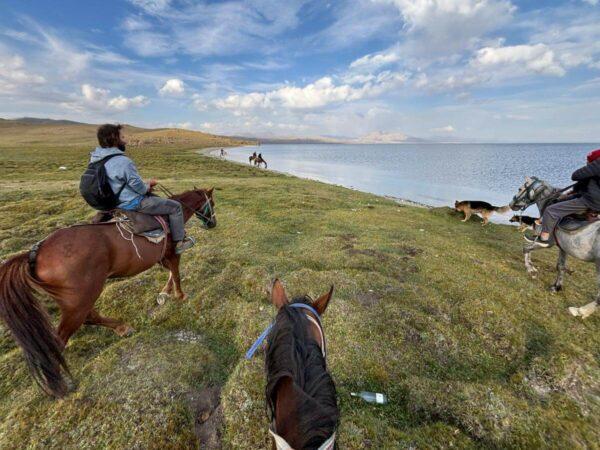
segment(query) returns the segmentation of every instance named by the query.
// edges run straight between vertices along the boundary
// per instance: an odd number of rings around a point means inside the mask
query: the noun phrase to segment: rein
[[[215,215],[214,210],[212,206],[209,198],[206,192],[202,191],[205,198],[205,202],[202,207],[197,209],[193,208],[184,202],[178,199],[177,201],[189,210],[199,219],[206,223],[213,219]],[[170,198],[174,197],[174,195],[167,187],[160,183],[157,183],[156,186],[163,194]],[[199,210],[202,209],[202,212]]]
[[[322,326],[320,317],[316,310],[312,306],[302,303],[293,303],[287,306],[294,308],[304,309],[312,313],[316,318],[316,319],[305,313],[306,318],[316,326],[319,331],[321,339],[321,348],[324,359],[326,359],[326,342]],[[275,320],[273,320],[255,341],[245,355],[246,360],[251,360],[259,347],[265,340],[267,338],[275,324]]]
[[[319,331],[321,342],[321,350],[326,363],[326,342],[321,322],[320,316],[316,310],[311,306],[303,303],[293,303],[287,306],[294,308],[303,309],[308,312],[304,314],[308,320],[316,326]],[[270,333],[275,324],[275,319],[261,334],[256,340],[246,354],[245,357],[248,361],[252,358],[259,347],[264,341]],[[294,450],[285,440],[285,439],[277,434],[275,430],[275,422],[273,417],[273,422],[269,428],[269,434],[273,437],[277,450]],[[331,450],[334,448],[336,439],[336,431],[320,446],[318,450]],[[309,312],[313,314],[314,318],[307,313]]]
[[[512,202],[514,204],[522,201],[528,197],[529,203],[523,205],[519,210],[521,213],[534,203],[536,203],[536,198],[538,197],[541,190],[552,189],[551,187],[536,177],[532,177],[533,182],[524,189],[521,193],[514,196]],[[556,189],[547,196],[543,201],[544,207],[539,209],[542,214],[543,210],[549,202],[555,199],[564,192],[574,187],[578,183],[574,183],[562,189]]]

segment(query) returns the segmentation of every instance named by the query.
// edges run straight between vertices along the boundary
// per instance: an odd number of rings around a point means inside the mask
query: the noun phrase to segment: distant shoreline
[[[312,181],[316,181],[335,186],[343,187],[343,188],[366,193],[391,200],[392,200],[402,205],[411,206],[421,208],[432,209],[434,206],[419,202],[392,196],[375,194],[371,192],[365,191],[333,183],[329,183],[324,181],[315,180],[307,177],[302,177],[285,172],[269,169],[261,169],[264,170],[268,170],[274,173]],[[220,152],[221,148],[226,149],[235,149],[247,147],[258,147],[255,145],[244,145],[246,146],[224,147],[212,147],[196,150],[194,151],[198,154],[218,159],[224,159],[230,163],[242,165],[246,165],[244,163],[220,157],[221,156],[215,152]]]

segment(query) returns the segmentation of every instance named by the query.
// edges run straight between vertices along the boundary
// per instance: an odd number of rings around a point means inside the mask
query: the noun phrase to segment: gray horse
[[[557,242],[559,249],[559,256],[557,264],[557,279],[551,287],[551,292],[559,292],[562,288],[564,275],[566,271],[566,260],[568,255],[584,261],[596,263],[597,281],[599,285],[599,291],[594,301],[582,307],[568,307],[569,312],[574,316],[585,318],[592,314],[600,304],[600,221],[580,224],[574,222],[569,230],[557,227],[554,234],[553,245]],[[542,215],[547,206],[560,195],[562,191],[535,177],[526,177],[525,182],[513,198],[509,205],[515,211],[522,210],[535,203]],[[538,271],[531,262],[531,252],[540,248],[534,244],[526,243],[523,248],[525,264],[528,273],[535,278]]]

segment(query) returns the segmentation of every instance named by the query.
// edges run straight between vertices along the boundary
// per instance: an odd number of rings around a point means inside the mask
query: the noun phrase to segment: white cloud
[[[30,72],[26,69],[24,60],[20,55],[14,54],[10,54],[4,51],[0,47],[0,93],[6,93],[11,92],[17,89],[32,85],[37,85],[44,84],[46,81],[44,77]]]
[[[509,21],[516,9],[509,0],[373,0],[378,2],[396,5],[406,23],[406,29],[409,39],[404,44],[405,50],[421,57],[427,54],[446,55],[450,52],[461,51],[474,45],[474,43],[487,33],[497,29]]]
[[[454,127],[452,125],[448,125],[446,126],[435,128],[433,128],[429,131],[440,133],[453,133],[456,131]]]
[[[125,30],[130,31],[136,31],[145,30],[151,28],[151,24],[147,21],[137,16],[129,16],[124,20],[122,25]]]
[[[167,96],[171,95],[175,96],[183,94],[185,90],[185,85],[183,81],[177,78],[173,78],[166,81],[164,85],[160,88],[159,93],[160,95]]]
[[[399,50],[395,47],[386,51],[377,53],[369,54],[357,59],[350,64],[350,69],[372,72],[385,66],[398,62],[400,59]]]
[[[149,103],[148,99],[144,96],[140,95],[130,98],[120,95],[117,97],[111,98],[108,102],[108,107],[117,110],[122,111],[127,110],[133,107],[139,107],[147,105]]]
[[[184,122],[174,123],[172,122],[167,124],[167,127],[170,128],[176,128],[185,129],[189,130],[194,128],[194,126],[192,122],[186,121],[188,122]]]
[[[142,11],[156,19],[148,26],[149,22],[140,23],[138,16],[127,18],[123,24],[131,30],[125,37],[125,44],[141,56],[160,56],[177,54],[210,55],[238,54],[244,51],[251,51],[261,53],[272,52],[275,48],[275,38],[285,31],[295,28],[299,22],[298,13],[306,0],[288,0],[283,8],[274,7],[271,2],[262,0],[215,2],[180,2],[176,5],[167,0],[129,0]]]
[[[157,14],[167,9],[170,5],[171,1],[169,0],[129,0],[132,4],[151,14]]]
[[[489,66],[505,66],[508,64],[516,66],[520,68],[525,67],[528,71],[547,75],[562,76],[566,73],[564,68],[556,61],[554,52],[549,47],[544,44],[537,44],[535,45],[521,45],[501,47],[488,47],[478,50],[474,60],[474,64],[484,67]]]
[[[405,74],[386,71],[372,77],[363,84],[356,85],[346,84],[335,84],[331,77],[324,77],[303,87],[287,86],[265,93],[255,92],[247,94],[234,94],[215,102],[216,106],[223,109],[245,109],[279,107],[294,109],[310,109],[319,108],[336,103],[350,102],[366,98],[375,97],[400,86],[405,82],[407,78]]]
[[[583,0],[584,2],[589,4],[593,6],[594,6],[598,5],[599,1],[600,0]]]
[[[110,90],[95,87],[90,84],[83,84],[81,87],[81,96],[74,96],[72,100],[68,102],[64,102],[62,106],[79,111],[92,110],[109,112],[112,111],[124,111],[136,107],[146,106],[150,101],[144,96],[140,95],[132,97],[127,97],[120,95],[114,97],[110,97]]]

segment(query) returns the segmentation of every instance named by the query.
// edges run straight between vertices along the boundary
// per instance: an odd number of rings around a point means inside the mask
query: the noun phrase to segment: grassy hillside
[[[600,440],[600,315],[581,322],[567,315],[566,306],[587,303],[596,292],[592,266],[571,260],[564,293],[551,295],[546,288],[554,278],[555,250],[536,256],[541,277],[533,282],[524,274],[519,233],[513,228],[497,225],[482,228],[476,219],[464,225],[450,209],[430,210],[401,206],[379,197],[200,156],[189,145],[142,147],[130,151],[145,177],[154,176],[177,192],[196,185],[215,186],[219,226],[206,232],[194,218],[188,228],[199,244],[182,259],[183,286],[190,299],[157,305],[155,299],[168,274],[157,267],[132,279],[110,281],[98,303],[99,312],[128,319],[138,332],[123,340],[104,328],[84,327],[74,336],[65,354],[78,383],[77,391],[62,401],[48,400],[31,381],[19,350],[0,327],[0,448],[191,448],[216,442],[223,448],[269,448],[264,399],[263,354],[245,362],[242,355],[275,314],[266,292],[272,278],[281,277],[291,294],[319,295],[333,282],[337,288],[324,320],[330,368],[337,385],[342,415],[339,437],[340,448],[444,448],[453,447],[574,448],[595,447]],[[93,213],[78,196],[77,183],[89,150],[87,145],[62,146],[35,144],[12,144],[0,129],[0,259],[22,251],[57,228],[84,220]],[[388,406],[373,406],[349,397],[354,390],[382,391],[391,397]]]
[[[95,147],[97,143],[95,136],[98,125],[64,121],[57,121],[46,119],[31,119],[8,120],[0,119],[0,149],[7,148],[18,148],[45,149],[51,147],[62,148],[66,147],[75,148],[80,148],[84,146]],[[235,145],[246,141],[218,136],[196,131],[177,129],[147,129],[125,125],[124,132],[131,147],[150,147],[158,145],[173,148],[192,148]]]

